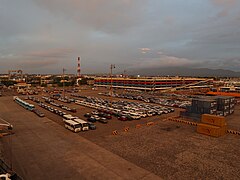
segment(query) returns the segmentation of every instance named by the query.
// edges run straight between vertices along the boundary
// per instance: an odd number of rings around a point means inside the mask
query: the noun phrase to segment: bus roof
[[[70,114],[67,114],[62,116],[65,118],[73,118],[75,117]]]
[[[87,122],[81,119],[77,118],[77,119],[72,120],[76,122],[79,123],[87,123]]]
[[[65,123],[68,123],[72,125],[78,125],[79,123],[75,121],[71,120],[66,120]]]

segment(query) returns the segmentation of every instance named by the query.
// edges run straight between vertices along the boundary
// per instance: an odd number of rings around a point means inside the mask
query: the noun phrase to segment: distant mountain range
[[[240,72],[233,71],[229,70],[219,69],[199,68],[194,68],[176,67],[166,67],[162,68],[153,68],[133,69],[128,69],[127,72],[128,75],[132,75],[151,76],[183,76],[202,77],[240,77]]]

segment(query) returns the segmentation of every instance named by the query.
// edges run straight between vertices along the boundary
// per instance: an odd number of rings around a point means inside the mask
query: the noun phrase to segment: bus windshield
[[[88,127],[88,124],[86,123],[82,123],[82,127]]]
[[[81,128],[81,124],[72,125],[75,127],[73,128]]]

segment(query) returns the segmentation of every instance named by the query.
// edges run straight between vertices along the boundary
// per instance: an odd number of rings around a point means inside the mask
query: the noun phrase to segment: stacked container
[[[192,113],[201,114],[216,114],[217,112],[217,104],[216,100],[204,99],[193,99],[192,102],[192,106],[191,111]]]
[[[186,111],[188,112],[192,112],[192,106],[188,105],[186,107]]]
[[[234,113],[234,109],[236,102],[234,97],[230,97],[230,105],[229,103],[230,109],[229,107],[230,111],[229,113],[231,114]]]
[[[203,114],[201,120],[201,124],[200,122],[197,126],[197,132],[203,134],[208,135],[214,137],[218,137],[222,136],[226,134],[227,128],[226,124],[225,117],[217,116],[215,115]]]
[[[234,111],[235,102],[235,98],[234,97],[224,96],[217,96],[216,99],[218,103],[217,108],[218,113],[216,113],[223,116],[227,116],[233,113]]]
[[[186,107],[186,114],[199,114],[197,115],[205,114],[218,115],[223,116],[227,116],[233,113],[234,111],[235,102],[235,98],[234,97],[226,96],[213,96],[215,97],[211,97],[205,98],[207,97],[201,98],[196,98],[192,99],[192,105]]]

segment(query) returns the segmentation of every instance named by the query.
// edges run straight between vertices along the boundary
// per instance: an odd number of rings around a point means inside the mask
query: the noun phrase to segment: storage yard
[[[45,91],[36,95],[17,96],[28,104],[33,105],[39,110],[35,114],[13,101],[13,95],[18,95],[11,92],[2,92],[2,96],[0,100],[1,105],[0,116],[8,120],[14,125],[14,135],[3,137],[3,144],[5,148],[3,153],[7,161],[12,163],[14,170],[18,172],[21,177],[28,179],[32,175],[42,172],[49,167],[50,162],[52,169],[47,176],[49,180],[53,177],[64,177],[72,179],[79,179],[79,172],[82,178],[94,178],[102,171],[106,171],[105,178],[124,178],[120,174],[125,172],[125,179],[155,179],[158,177],[165,179],[190,179],[194,178],[209,179],[240,179],[240,162],[238,161],[240,152],[240,135],[229,134],[216,138],[197,133],[197,127],[189,124],[170,121],[169,118],[177,118],[183,109],[176,106],[182,106],[180,102],[184,104],[188,104],[188,100],[176,100],[176,104],[158,97],[161,101],[151,102],[146,102],[140,99],[121,97],[114,97],[106,96],[106,88],[100,88],[93,90],[89,88],[85,88],[78,92],[66,92],[66,97],[77,100],[68,104],[64,99],[50,98],[53,94],[49,91]],[[70,114],[88,122],[88,117],[83,116],[89,113],[99,118],[103,117],[101,113],[110,114],[109,108],[115,109],[110,113],[111,119],[105,119],[106,123],[97,119],[94,123],[97,129],[74,133],[64,128],[63,115]],[[240,107],[238,103],[234,108],[234,113],[226,117],[227,129],[240,131]],[[115,158],[115,162],[111,162],[102,160],[101,167],[96,173],[89,173],[88,166],[92,170],[93,163],[96,168],[103,152],[105,158],[110,157]],[[123,111],[129,111],[128,113],[134,110],[132,117],[137,119],[123,119],[127,114]],[[143,115],[139,118],[134,115],[135,111]],[[88,153],[89,149],[85,146],[91,147],[94,152]],[[65,164],[68,162],[64,170],[59,164]],[[7,149],[11,148],[13,152],[11,155]],[[41,146],[45,146],[50,151],[47,151]],[[106,108],[108,111],[97,111]],[[40,117],[41,112],[46,117]],[[145,112],[148,117],[143,117]],[[114,167],[111,171],[107,168]],[[34,168],[30,172],[28,168]],[[123,165],[119,167],[118,162]],[[83,160],[86,166],[82,165]],[[127,171],[124,167],[128,167]],[[9,141],[10,137],[12,142]]]
[[[0,7],[0,24],[2,24],[0,37],[0,180],[130,180],[156,180],[160,179],[175,180],[210,180],[215,179],[240,180],[240,62],[239,39],[240,1],[232,0],[183,1],[91,0],[76,0],[64,1],[50,0],[16,1],[2,0]]]

